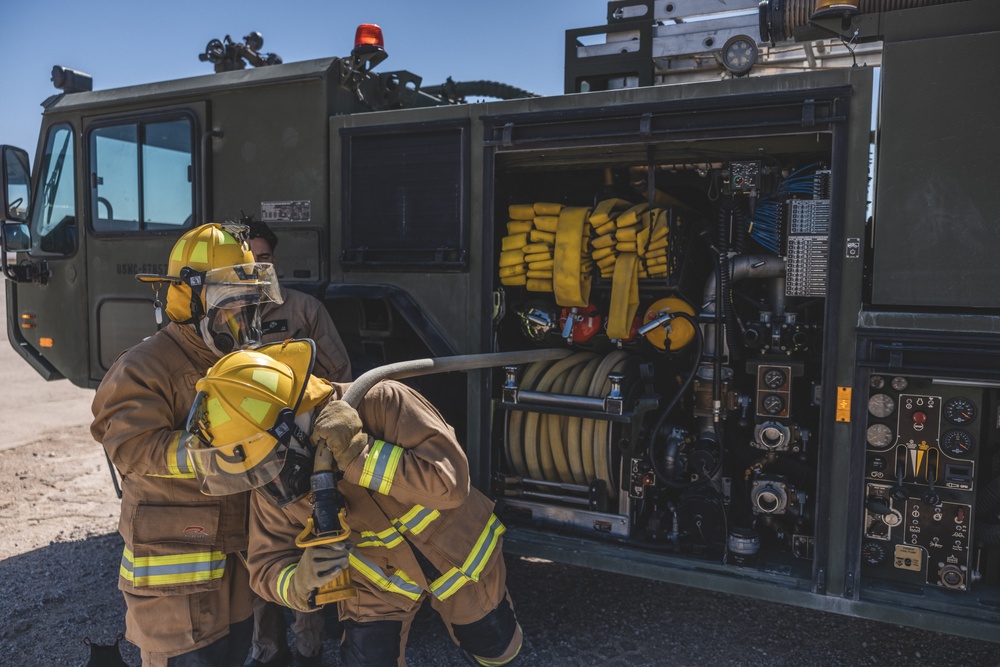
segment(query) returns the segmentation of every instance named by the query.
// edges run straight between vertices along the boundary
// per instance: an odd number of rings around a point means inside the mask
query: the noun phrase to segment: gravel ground
[[[509,584],[526,637],[521,664],[533,667],[592,665],[772,666],[937,665],[979,667],[1000,665],[1000,645],[845,617],[582,568],[508,556]],[[67,430],[64,442],[42,441],[0,451],[0,558],[0,581],[6,581],[0,607],[0,666],[84,665],[89,654],[83,638],[109,644],[124,628],[124,605],[115,584],[122,543],[114,529],[118,508],[100,447],[85,438],[86,430],[81,426]],[[449,667],[464,664],[435,614],[427,608],[420,612],[411,635],[408,658],[413,666]],[[138,651],[123,641],[123,656],[134,667],[139,665]],[[338,665],[335,638],[326,645],[327,665]]]

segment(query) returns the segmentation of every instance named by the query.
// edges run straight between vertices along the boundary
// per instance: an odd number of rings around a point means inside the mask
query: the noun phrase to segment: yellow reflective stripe
[[[359,574],[382,590],[402,595],[412,600],[419,600],[423,590],[401,570],[397,570],[392,576],[387,578],[382,570],[372,562],[352,551],[349,556],[351,565]]]
[[[277,596],[285,606],[291,607],[288,598],[291,580],[297,568],[297,562],[289,565],[282,569],[278,576],[275,586]]]
[[[404,539],[400,532],[395,527],[391,527],[379,533],[371,531],[361,531],[361,540],[355,545],[358,547],[379,547],[392,548],[402,543]]]
[[[484,667],[498,667],[509,664],[515,660],[520,653],[521,646],[519,646],[517,650],[511,658],[501,661],[495,661],[469,654],[478,664]]]
[[[186,446],[182,444],[181,431],[175,431],[167,448],[165,463],[169,473],[165,475],[153,474],[148,474],[145,476],[164,478],[195,478],[194,472],[191,470],[187,454],[187,450]]]
[[[184,554],[142,557],[135,557],[132,551],[126,547],[123,552],[123,556],[120,567],[120,576],[138,587],[186,584],[214,580],[222,577],[225,567],[226,555],[218,551],[195,552]]]
[[[491,514],[490,519],[477,540],[472,550],[460,568],[453,568],[436,580],[430,586],[430,590],[438,599],[443,600],[448,598],[469,581],[478,581],[483,569],[488,561],[498,542],[500,537],[506,529],[496,516]]]
[[[440,516],[439,510],[429,510],[423,506],[418,504],[413,507],[405,514],[401,518],[393,520],[393,525],[398,529],[400,533],[404,533],[408,530],[413,534],[419,534],[432,522]]]
[[[388,495],[398,464],[404,449],[380,440],[375,440],[367,456],[358,485],[383,494]]]

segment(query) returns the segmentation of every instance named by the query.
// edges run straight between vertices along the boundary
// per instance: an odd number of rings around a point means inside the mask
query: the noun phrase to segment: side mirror
[[[2,207],[0,211],[0,221],[7,221],[23,223],[29,221],[29,204],[31,200],[30,183],[30,165],[27,153],[22,149],[11,146],[5,145],[0,147],[0,159],[2,163]]]
[[[0,234],[2,234],[2,244],[4,252],[17,252],[28,251],[30,248],[30,237],[27,223],[17,223],[7,222],[1,223]]]

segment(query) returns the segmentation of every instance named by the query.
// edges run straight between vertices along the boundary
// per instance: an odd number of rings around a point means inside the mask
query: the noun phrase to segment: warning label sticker
[[[268,223],[273,222],[307,222],[311,221],[311,202],[308,200],[299,200],[295,201],[287,201],[261,202],[260,210],[261,212],[261,220]]]

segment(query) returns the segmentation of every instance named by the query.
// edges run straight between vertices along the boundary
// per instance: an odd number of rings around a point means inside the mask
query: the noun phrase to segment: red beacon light
[[[381,28],[376,24],[365,23],[358,26],[356,30],[355,45],[351,55],[360,64],[367,63],[367,68],[370,69],[385,59],[387,55],[384,49],[384,41]]]

